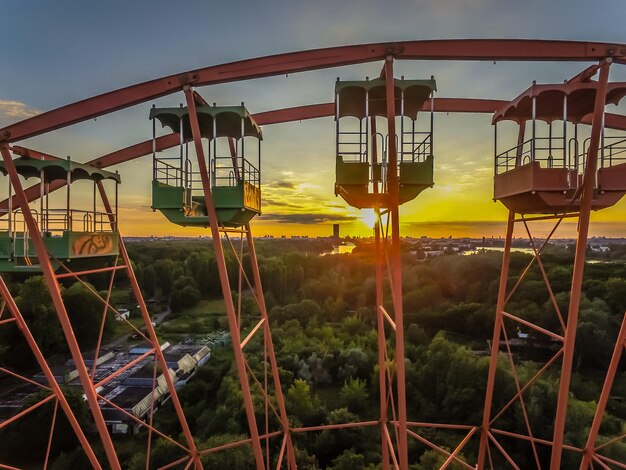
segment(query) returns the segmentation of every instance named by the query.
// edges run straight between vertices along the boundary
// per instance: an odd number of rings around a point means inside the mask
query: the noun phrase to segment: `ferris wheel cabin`
[[[581,189],[589,146],[590,117],[593,112],[598,82],[590,81],[572,81],[559,84],[535,84],[497,111],[493,116],[495,151],[494,199],[500,201],[511,211],[522,214],[552,214],[578,212],[581,200]],[[626,135],[606,135],[603,125],[598,158],[597,172],[593,177],[595,181],[592,208],[596,210],[615,205],[626,193]],[[505,121],[512,121],[517,124],[517,144],[503,152],[498,152],[498,124]],[[626,83],[608,83],[606,104],[618,104],[626,94]]]
[[[336,151],[336,173],[335,194],[340,196],[350,205],[357,208],[388,207],[388,186],[389,166],[387,124],[387,107],[385,79],[375,79],[362,81],[337,81],[335,89]],[[410,201],[425,189],[433,186],[433,95],[436,88],[435,80],[402,80],[394,79],[395,114],[399,133],[395,136],[397,152],[398,171],[400,204]],[[425,124],[418,123],[418,113],[425,108],[430,111],[430,117]],[[382,132],[377,129],[377,121],[380,121]]]
[[[43,159],[20,156],[12,160],[17,172],[23,179],[35,178],[39,180],[40,191],[39,208],[31,207],[30,211],[38,227],[52,264],[54,268],[59,268],[60,264],[68,262],[91,265],[105,263],[119,253],[118,245],[119,235],[117,224],[117,188],[121,180],[118,173],[103,170],[89,165],[61,159]],[[37,272],[41,271],[37,253],[26,223],[25,215],[22,210],[11,206],[13,189],[12,184],[8,180],[8,198],[9,206],[0,219],[0,272]],[[98,198],[97,183],[112,180],[115,185],[115,203],[112,214],[98,206]],[[65,198],[50,198],[50,185],[60,182],[67,184]],[[91,188],[87,191],[81,190],[82,183],[75,185],[82,180],[90,181]],[[0,161],[0,174],[9,175],[5,162]],[[78,196],[71,197],[75,191],[79,192]],[[92,199],[91,204],[86,204],[87,199]]]
[[[201,136],[206,139],[211,192],[220,226],[237,227],[247,224],[254,216],[261,213],[260,163],[262,131],[243,105],[239,106],[222,107],[205,105],[196,107]],[[188,109],[182,106],[178,108],[152,108],[150,118],[153,122],[153,139],[156,139],[156,120],[181,136],[178,155],[159,155],[153,151],[152,209],[161,211],[170,222],[183,226],[208,227],[209,221],[200,172],[194,168],[195,163],[189,156],[189,142],[192,138]]]

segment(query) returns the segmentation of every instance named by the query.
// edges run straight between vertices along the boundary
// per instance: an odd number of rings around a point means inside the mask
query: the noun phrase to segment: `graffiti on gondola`
[[[114,246],[113,236],[106,234],[84,234],[75,239],[72,245],[73,250],[75,255],[80,256],[95,256],[111,254],[113,252]]]

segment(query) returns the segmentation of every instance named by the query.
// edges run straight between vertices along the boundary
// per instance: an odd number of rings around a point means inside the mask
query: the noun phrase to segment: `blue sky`
[[[105,2],[4,0],[0,33],[2,73],[0,81],[0,127],[35,113],[138,82],[219,63],[289,51],[348,44],[419,39],[470,38],[528,38],[581,40],[626,43],[623,24],[626,2],[539,1],[451,0],[429,1],[228,1],[147,2],[109,0]],[[290,233],[325,233],[335,217],[346,225],[346,231],[362,234],[368,230],[359,221],[361,216],[333,196],[333,119],[323,119],[264,128],[264,180],[268,201],[281,199],[290,206],[266,204],[256,234],[270,229]],[[445,235],[447,221],[451,235],[462,234],[464,220],[474,224],[474,231],[499,232],[498,222],[506,217],[503,208],[491,202],[492,134],[489,116],[436,116],[436,186],[402,209],[408,235]],[[440,96],[510,99],[529,86],[533,78],[541,82],[559,82],[587,66],[579,63],[545,63],[397,62],[396,75],[423,79],[435,74]],[[332,101],[335,78],[354,79],[378,75],[381,64],[376,63],[216,86],[198,90],[211,102],[230,104],[244,101],[252,113],[283,107]],[[149,138],[148,103],[22,143],[27,146],[83,161]],[[146,158],[118,167],[126,183],[121,189],[123,214],[134,223],[121,221],[126,233],[185,234],[149,210],[150,161]],[[626,207],[624,203],[597,216],[598,220],[626,220]],[[625,66],[613,66],[611,80],[626,80]],[[176,105],[183,99],[181,94],[158,100],[157,105]],[[279,186],[286,181],[292,182],[293,192]]]

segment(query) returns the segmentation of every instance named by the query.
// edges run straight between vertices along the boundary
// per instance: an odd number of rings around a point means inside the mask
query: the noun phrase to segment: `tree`
[[[156,274],[154,269],[152,266],[148,266],[143,269],[143,273],[141,286],[143,291],[146,296],[150,298],[154,296],[156,291],[157,283]]]
[[[153,265],[156,276],[156,284],[164,297],[169,297],[174,280],[177,276],[175,276],[176,267],[176,263],[170,259],[166,258],[162,258],[157,260]]]
[[[192,307],[199,302],[201,295],[193,278],[188,276],[184,276],[179,278],[174,282],[172,291],[171,293],[170,306],[173,312],[179,312],[184,309]]]
[[[193,278],[203,297],[207,297],[211,291],[212,275],[212,271],[211,267],[215,264],[215,258],[207,252],[193,252],[185,259],[185,267],[187,274]]]
[[[0,459],[4,462],[13,458],[28,456],[28,458],[34,460],[43,458],[46,452],[53,415],[55,408],[53,400],[40,406],[1,431],[0,436]],[[60,406],[57,411],[51,456],[55,457],[61,452],[70,452],[79,446],[79,441]],[[63,387],[63,392],[73,413],[82,429],[86,429],[90,422],[90,413],[79,389]],[[28,408],[50,395],[48,391],[42,390],[31,395],[24,403],[24,408]]]
[[[312,395],[308,382],[301,379],[295,379],[287,392],[286,399],[289,414],[303,425],[311,425],[318,421],[321,417],[325,415],[325,411],[318,397]]]
[[[618,330],[618,326],[610,314],[610,308],[602,299],[595,299],[591,302],[584,302],[585,305],[581,305],[577,334],[575,354],[575,361],[577,368],[598,369],[602,370],[607,367],[613,352],[613,348],[615,341],[615,334],[612,333]]]
[[[606,301],[611,307],[616,314],[623,314],[626,309],[626,280],[619,278],[611,278],[606,281],[605,287],[606,289]]]
[[[212,469],[246,470],[254,467],[254,457],[250,445],[242,445],[229,449],[223,450],[203,456],[202,461],[205,468]],[[219,435],[211,436],[202,447],[204,449],[214,448],[222,445],[246,439],[245,435],[220,434]]]
[[[103,304],[96,298],[94,293],[90,292],[83,284],[77,282],[63,292],[63,298],[68,315],[75,335],[78,343],[81,349],[88,349],[96,345],[101,325],[103,310]],[[114,321],[112,313],[108,313],[105,322],[105,332],[110,331]]]
[[[419,464],[414,467],[410,467],[416,470],[429,470],[441,467],[448,458],[433,449],[429,449],[420,456]],[[447,468],[454,470],[459,470],[465,468],[459,462],[453,461]],[[466,460],[461,453],[457,456],[461,461],[466,461]]]
[[[24,281],[20,286],[19,295],[14,299],[23,317],[39,347],[45,355],[51,355],[66,351],[63,333],[45,282],[42,276],[33,276]],[[20,371],[24,371],[34,364],[34,358],[21,332],[15,327],[2,327],[0,331],[0,344],[11,346],[3,354],[0,350],[0,363]]]
[[[365,461],[363,455],[357,454],[351,449],[345,451],[338,457],[333,460],[331,470],[348,470],[361,469],[365,467]]]
[[[345,405],[350,412],[358,412],[362,411],[367,407],[368,399],[367,385],[365,381],[358,378],[354,379],[350,378],[345,381],[343,386],[340,391],[340,396],[344,405]]]

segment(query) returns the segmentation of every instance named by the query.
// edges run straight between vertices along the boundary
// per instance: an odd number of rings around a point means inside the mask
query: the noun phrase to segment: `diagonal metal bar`
[[[265,318],[261,318],[261,319],[248,334],[245,339],[241,342],[241,348],[243,349],[252,338],[259,329],[263,326],[265,322]]]
[[[385,306],[379,305],[379,307],[378,307],[380,311],[388,322],[394,331],[395,331],[396,327],[396,324],[395,323],[389,314],[384,307]]]
[[[250,367],[247,361],[245,361],[246,368],[255,383],[261,392],[264,396],[264,398],[269,405],[278,420],[281,421],[281,417],[278,411],[271,402],[268,395],[266,394],[263,386],[258,379]]]
[[[380,308],[383,304],[384,300],[384,281],[381,238],[381,222],[380,207],[375,207],[374,243],[375,253],[376,304],[377,306],[377,334],[378,348],[377,355],[379,370],[379,406],[381,446],[381,456],[382,470],[389,470],[389,453],[394,451],[389,446],[389,442],[385,437],[388,433],[387,424],[388,414],[387,381],[387,364],[386,360],[387,348],[384,316]],[[371,128],[372,136],[376,136],[376,121],[375,117],[371,117]],[[372,163],[377,163],[377,147],[373,145],[372,152]],[[378,193],[378,182],[375,182],[373,187],[374,193]]]
[[[502,314],[506,301],[506,293],[507,281],[510,269],[510,257],[515,224],[514,222],[515,212],[509,211],[507,222],[506,236],[500,272],[495,318],[491,346],[489,367],[481,427],[481,432],[477,464],[478,468],[483,469],[485,460],[486,452],[489,448],[489,440],[488,435],[490,424],[496,375],[501,337],[501,328],[502,322],[498,320]]]
[[[396,423],[398,418],[396,412],[395,399],[393,391],[393,379],[392,374],[388,367],[386,367],[386,370],[388,382],[387,397],[388,401],[387,406],[391,408],[392,421]],[[394,425],[394,432],[396,439],[397,443],[399,439],[399,434],[398,427]],[[387,354],[387,360],[389,360],[389,358]],[[388,350],[385,350],[386,355]]]
[[[607,470],[613,470],[613,469],[603,462],[598,456],[594,454],[592,457],[592,460],[594,461],[604,469]],[[593,462],[591,460],[589,463],[589,465],[592,470],[594,470]]]
[[[416,427],[420,427],[438,429],[461,430],[466,430],[468,431],[474,428],[476,426],[468,425],[448,424],[440,423],[416,422],[408,421],[407,425]]]
[[[155,395],[156,394],[152,393],[151,398],[149,416],[149,423],[147,443],[146,458],[146,470],[149,470],[150,466],[151,449],[152,441],[152,433],[154,413]],[[157,379],[157,359],[155,354],[153,364],[153,373],[152,390],[156,389]]]
[[[22,469],[17,467],[13,467],[5,464],[0,464],[0,468],[2,469],[11,470],[24,470]]]
[[[503,319],[501,319],[502,323],[502,332],[504,336],[506,347],[513,376],[523,415],[524,420],[528,434],[532,440],[533,435],[523,395],[521,391],[519,379],[509,342],[505,324]],[[531,446],[535,460],[538,469],[541,470],[541,465],[534,441],[531,440]]]
[[[145,422],[131,413],[120,407],[114,403],[103,396],[99,394],[98,397],[107,404],[130,418],[138,424],[143,427],[151,429],[154,433],[167,440],[173,444],[186,452],[190,453],[189,449],[174,439],[160,431],[156,428],[150,426]]]
[[[224,450],[236,447],[243,445],[251,444],[252,442],[251,438],[248,438],[237,441],[230,442],[219,446],[202,450],[198,453],[201,455],[207,455],[218,452]],[[276,431],[260,437],[264,438],[262,439],[275,437],[285,434],[281,431]]]
[[[511,400],[493,417],[489,423],[490,426],[515,402],[520,395],[520,394],[525,392],[526,389],[531,386],[538,377],[554,362],[562,355],[563,349],[561,348],[525,385],[521,388],[519,392],[515,394]]]
[[[128,268],[124,265],[117,265],[115,266],[107,267],[89,270],[71,272],[56,274],[56,279],[61,279],[71,277],[78,277],[87,275],[120,270]]]
[[[620,468],[626,469],[626,464],[622,463],[610,458],[600,454],[595,454],[595,458],[596,457],[602,461],[604,461],[616,466]]]
[[[559,335],[532,323],[521,318],[504,311],[500,311],[502,316],[512,320],[530,328],[541,333],[561,342],[565,341],[563,337]]]
[[[536,256],[534,256],[529,263],[522,273],[514,286],[506,297],[504,301],[504,306],[508,303],[513,295],[516,291],[522,281],[525,277],[536,261]],[[561,217],[557,222],[549,234],[544,241],[538,251],[541,252],[547,244],[554,234],[561,223],[563,219]]]
[[[158,468],[158,470],[167,470],[171,468],[175,467],[183,463],[188,460],[190,461],[194,460],[189,456],[185,456],[170,463],[164,466]]]
[[[327,430],[332,430],[352,428],[365,427],[376,426],[378,423],[378,421],[365,421],[361,422],[354,422],[333,424],[329,424],[313,426],[302,427],[296,428],[292,428],[292,432],[297,433],[313,432]]]
[[[50,387],[44,385],[14,372],[10,371],[10,370],[3,367],[0,367],[0,371],[19,379],[23,381],[31,384],[48,391],[52,391]]]
[[[51,422],[49,437],[46,452],[43,468],[45,470],[47,469],[52,445],[55,427],[58,410],[59,401],[55,399],[55,404]]]
[[[94,385],[95,388],[99,388],[103,386],[124,372],[136,365],[142,361],[146,358],[155,353],[155,348],[151,348],[150,350],[134,359],[120,368],[115,371]],[[167,374],[167,370],[162,373]]]
[[[239,260],[241,260],[238,264],[238,294],[237,317],[239,326],[241,329],[242,300],[243,294],[242,286],[243,264],[243,249],[244,245],[243,240],[244,232],[242,231],[240,235],[240,245]],[[232,139],[229,139],[229,142],[232,142]]]
[[[570,292],[570,297],[567,315],[567,326],[565,333],[564,349],[562,362],[554,424],[553,439],[554,444],[552,448],[550,465],[554,468],[559,468],[561,461],[570,388],[577,326],[580,306],[582,285],[585,266],[588,236],[594,192],[596,174],[598,166],[598,153],[604,118],[604,113],[610,68],[612,61],[611,57],[600,61],[600,74],[598,78],[588,152],[583,177],[583,189],[580,207],[580,214]]]
[[[620,436],[616,437],[613,438],[596,447],[595,447],[594,451],[597,451],[610,445],[616,442],[626,439],[626,433]]]
[[[444,470],[451,464],[458,453],[462,450],[469,440],[473,435],[480,427],[473,427],[470,431],[465,437],[459,444],[440,468],[439,470]]]
[[[287,443],[288,434],[285,434],[283,437],[281,446],[277,461],[276,470],[280,470],[284,456]]]
[[[553,291],[542,261],[541,262],[540,253],[542,252],[537,250],[534,239],[529,229],[527,222],[526,223],[525,219],[523,223],[534,251],[536,260],[544,281],[549,293],[550,299],[557,315],[563,331],[565,331],[565,323]],[[542,249],[546,245],[542,245]]]
[[[251,292],[252,292],[258,307],[262,309],[261,302],[256,291],[253,286],[247,274],[243,268],[242,258],[238,257],[237,251],[233,243],[228,234],[225,234],[225,237],[231,248],[236,261],[241,271],[242,276]],[[238,324],[240,327],[240,318],[238,318]]]
[[[18,420],[22,417],[38,408],[48,402],[56,398],[55,395],[52,394],[50,395],[18,413],[0,424],[0,429],[4,428],[10,424]]]
[[[88,290],[101,302],[110,309],[111,309],[115,316],[128,325],[141,337],[150,343],[150,339],[139,329],[128,320],[121,315],[118,310],[111,305],[94,289],[86,282],[78,276],[73,275],[72,277],[84,287]],[[63,263],[57,259],[53,258],[62,268],[66,270],[71,272],[69,268]]]
[[[429,447],[445,457],[450,457],[451,453],[440,447],[413,431],[409,429],[406,433],[423,444]],[[454,455],[453,459],[455,463],[459,464],[465,468],[469,470],[475,470],[475,467],[471,466],[462,460],[455,456]]]
[[[491,446],[487,446],[486,449],[489,462],[489,463],[491,470],[494,470],[493,459],[492,460],[491,450]]]
[[[489,438],[500,452],[514,469],[516,470],[520,470],[520,468],[513,460],[500,444],[491,433],[492,432],[488,432],[488,436]]]
[[[387,427],[386,425],[384,428],[383,426],[384,437],[386,441],[386,445],[388,449],[388,452],[391,458],[395,469],[397,470],[399,469],[399,465],[397,459],[396,452]],[[410,435],[410,430],[409,433]]]
[[[532,440],[537,443],[548,446],[552,446],[555,444],[548,440],[537,438],[536,437],[531,439],[530,437],[522,434],[516,433],[511,432],[493,428],[490,431],[496,434],[516,439],[524,440],[528,441]],[[564,445],[563,449],[579,453],[583,453],[583,449],[574,446],[568,445]]]
[[[48,251],[41,234],[39,225],[33,214],[27,199],[13,159],[6,145],[0,145],[0,151],[11,183],[21,210],[30,236],[36,251],[40,266],[67,344],[69,348],[88,404],[108,461],[111,467],[115,470],[120,469],[119,461],[110,435],[98,404],[96,391],[94,390],[70,321],[55,274]],[[5,294],[5,300],[9,300]]]
[[[101,466],[91,447],[91,446],[72,411],[43,354],[39,348],[8,289],[0,275],[0,294],[3,299],[3,306],[7,307],[10,313],[16,321],[35,358],[50,386],[49,390],[54,393],[63,410],[65,415],[88,459],[94,469],[100,470]]]
[[[110,304],[110,300],[116,271],[112,271],[107,290],[106,305],[104,306],[101,321],[97,343],[94,354],[94,361],[91,372],[91,378],[92,382],[94,379],[97,366],[97,362],[100,352],[104,330],[106,323],[106,319],[108,311],[108,307]],[[119,259],[119,253],[115,259],[114,265],[117,266]]]
[[[605,378],[602,389],[594,415],[593,421],[588,434],[584,455],[581,464],[581,470],[590,462],[589,457],[600,447],[596,447],[596,443],[598,435],[603,418],[620,361],[626,345],[626,315],[625,313],[620,329]],[[622,439],[623,436],[616,439],[612,439],[607,442],[612,443]],[[607,445],[606,443],[601,446]]]

